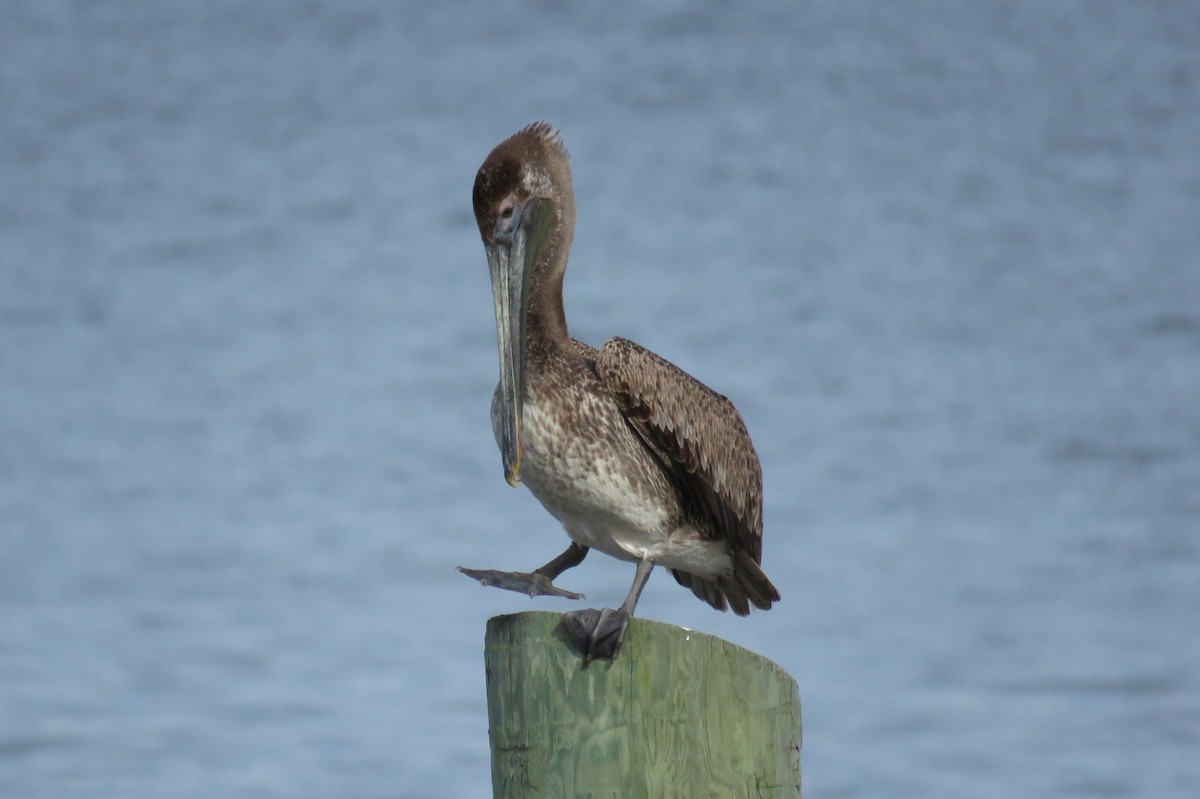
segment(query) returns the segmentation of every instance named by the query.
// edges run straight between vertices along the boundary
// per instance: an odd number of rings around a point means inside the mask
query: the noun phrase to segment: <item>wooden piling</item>
[[[493,617],[487,625],[485,655],[494,798],[499,799],[634,799],[759,797],[799,799],[801,718],[796,682],[772,661],[715,637],[658,622],[634,618],[617,662],[594,661],[584,670],[579,654],[558,629],[560,615],[543,611]]]

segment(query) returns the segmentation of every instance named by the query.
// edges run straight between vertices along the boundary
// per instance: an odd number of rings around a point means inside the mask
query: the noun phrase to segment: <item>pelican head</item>
[[[522,453],[522,418],[525,395],[524,375],[528,344],[530,311],[546,291],[558,293],[551,306],[561,309],[561,282],[574,225],[574,203],[568,157],[558,131],[543,121],[526,127],[494,148],[477,173],[473,190],[473,208],[489,265],[495,310],[500,366],[499,440],[506,480],[514,487],[519,484]]]

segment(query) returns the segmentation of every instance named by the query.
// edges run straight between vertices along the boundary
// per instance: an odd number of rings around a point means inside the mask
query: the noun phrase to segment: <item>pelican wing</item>
[[[619,337],[609,340],[596,355],[596,372],[607,385],[627,420],[665,467],[680,491],[688,521],[703,533],[727,541],[736,560],[738,555],[749,555],[756,565],[761,559],[762,515],[762,481],[760,464],[744,422],[732,403],[665,359],[631,341]]]

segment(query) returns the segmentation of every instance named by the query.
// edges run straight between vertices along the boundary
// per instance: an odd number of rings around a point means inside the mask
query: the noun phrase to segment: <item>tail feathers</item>
[[[747,552],[738,552],[735,556],[734,568],[728,575],[701,576],[678,570],[672,570],[672,574],[679,584],[691,589],[694,594],[715,609],[723,612],[730,608],[739,616],[748,616],[752,605],[762,610],[769,610],[773,603],[780,600],[780,594],[760,567]]]

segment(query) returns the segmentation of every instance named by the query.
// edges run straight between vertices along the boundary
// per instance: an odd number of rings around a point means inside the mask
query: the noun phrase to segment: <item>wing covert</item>
[[[715,538],[725,538],[735,551],[745,552],[757,563],[761,561],[762,509],[762,481],[760,464],[744,422],[732,402],[665,359],[625,338],[612,338],[598,352],[595,372],[611,391],[625,417],[667,469],[681,491],[689,521]]]

